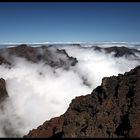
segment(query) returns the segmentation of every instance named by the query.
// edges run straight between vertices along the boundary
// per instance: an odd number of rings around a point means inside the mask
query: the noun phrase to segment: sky
[[[100,2],[87,2],[89,3],[83,2],[73,2],[66,3],[62,2],[56,3],[58,2],[35,2],[19,2],[21,3],[15,2],[8,2],[2,3],[1,1],[0,6],[0,43],[18,43],[22,42],[26,43],[55,42],[105,42],[103,41],[111,42],[140,42],[140,3],[133,3],[105,2],[106,3]]]

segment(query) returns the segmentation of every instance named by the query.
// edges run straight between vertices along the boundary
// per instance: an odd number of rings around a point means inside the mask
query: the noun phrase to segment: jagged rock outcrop
[[[57,67],[61,67],[68,68],[69,66],[73,66],[77,64],[78,60],[76,58],[69,56],[65,50],[61,50],[53,47],[42,46],[38,47],[32,47],[25,44],[21,44],[21,45],[15,47],[7,48],[0,49],[0,64],[6,64],[11,65],[13,62],[13,57],[15,56],[27,59],[29,61],[34,63],[43,62],[46,64],[50,65],[49,66],[57,68]]]
[[[0,103],[8,97],[8,93],[6,89],[6,84],[4,79],[2,78],[0,78]]]
[[[28,133],[25,137],[47,137],[52,138],[54,137],[67,138],[115,138],[119,137],[126,138],[136,138],[140,137],[140,98],[140,66],[139,66],[129,72],[126,72],[124,75],[120,74],[117,76],[106,77],[102,79],[102,84],[92,91],[92,93],[85,96],[75,97],[77,98],[73,99],[68,109],[64,114],[59,117],[54,118],[49,121],[47,121],[36,129],[34,129]]]

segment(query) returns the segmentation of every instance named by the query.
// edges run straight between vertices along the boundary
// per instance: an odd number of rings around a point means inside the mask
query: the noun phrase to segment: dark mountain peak
[[[17,46],[9,48],[8,47],[9,52],[16,54],[15,53],[22,55],[20,54],[25,53],[32,52],[34,50],[33,47],[29,46],[25,44],[22,44]]]
[[[26,48],[32,47],[26,44],[21,44],[15,47]]]
[[[92,93],[85,96],[76,97],[70,104],[69,107],[65,113],[59,117],[54,118],[49,121],[47,121],[42,125],[37,128],[30,131],[28,135],[23,137],[51,137],[74,138],[89,138],[93,137],[93,138],[97,137],[108,138],[118,138],[116,137],[129,138],[140,137],[140,126],[139,128],[140,120],[140,116],[139,118],[140,112],[140,65],[134,69],[124,74],[120,74],[117,76],[106,77],[102,79],[102,84],[93,90]]]
[[[73,43],[72,46],[82,47],[81,46],[81,44],[77,43]]]

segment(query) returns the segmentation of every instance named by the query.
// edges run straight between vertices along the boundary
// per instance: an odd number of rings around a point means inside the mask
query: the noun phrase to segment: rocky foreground
[[[140,137],[140,79],[140,66],[139,66],[129,72],[126,72],[124,75],[120,74],[117,76],[106,77],[102,79],[102,84],[92,91],[92,93],[85,96],[75,97],[77,98],[73,99],[66,112],[62,115],[45,122],[36,129],[31,130],[28,134],[23,137],[28,138],[35,138],[39,137],[56,138],[54,137],[61,138],[115,138],[119,137],[124,138],[136,138]]]

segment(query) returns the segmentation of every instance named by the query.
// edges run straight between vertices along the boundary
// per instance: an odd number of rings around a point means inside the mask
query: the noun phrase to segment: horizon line
[[[7,42],[1,43],[0,44],[1,45],[8,45],[23,44],[94,44],[107,43],[118,44],[116,43],[120,44],[118,43],[123,44],[135,44],[140,43],[140,42],[137,41],[133,42],[121,41],[115,42],[117,41],[98,41],[90,42],[86,41],[88,42],[76,41],[63,41],[65,42],[61,41],[53,41],[55,42],[50,41],[48,42],[25,42],[27,43],[23,42],[17,42],[15,43],[11,42],[5,43]]]

